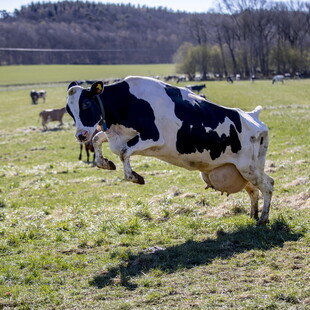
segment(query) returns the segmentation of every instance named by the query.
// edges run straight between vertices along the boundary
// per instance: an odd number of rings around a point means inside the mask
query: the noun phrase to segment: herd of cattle
[[[102,143],[108,142],[111,150],[118,155],[123,165],[125,180],[144,185],[144,178],[132,169],[129,158],[133,155],[141,155],[154,157],[169,163],[186,169],[199,171],[206,186],[227,194],[235,193],[245,189],[251,200],[250,216],[256,219],[259,226],[268,222],[274,180],[264,172],[268,144],[268,127],[258,118],[263,107],[259,106],[251,112],[245,112],[237,108],[227,108],[210,102],[200,93],[205,85],[189,85],[185,87],[174,86],[160,80],[146,77],[129,77],[107,85],[101,81],[95,82],[89,87],[85,88],[75,81],[68,86],[67,106],[60,109],[50,109],[40,112],[43,129],[47,130],[47,122],[58,121],[62,126],[64,113],[68,112],[74,121],[76,129],[75,137],[80,144],[80,161],[84,145],[87,153],[87,162],[89,162],[89,152],[94,152],[94,161],[97,167],[110,170],[116,169],[115,164],[102,155]],[[31,100],[46,99],[46,91],[35,92],[31,90]],[[258,215],[259,191],[263,197],[263,206],[261,216]],[[271,82],[284,82],[284,76],[277,76]]]

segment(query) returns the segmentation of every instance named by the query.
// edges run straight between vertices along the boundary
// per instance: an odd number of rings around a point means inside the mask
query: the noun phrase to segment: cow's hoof
[[[145,184],[144,178],[138,174],[136,172],[132,171],[132,176],[127,180],[132,182],[135,183],[142,185]]]
[[[116,170],[116,166],[115,165],[112,161],[105,159],[106,160],[101,160],[97,162],[96,161],[96,166],[101,169],[112,170]]]
[[[116,166],[115,165],[112,161],[108,160],[108,168],[106,169],[111,170],[116,170]]]

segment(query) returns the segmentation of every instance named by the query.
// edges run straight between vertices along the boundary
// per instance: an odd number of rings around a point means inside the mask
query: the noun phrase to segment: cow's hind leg
[[[248,182],[245,188],[250,197],[251,203],[250,217],[256,219],[254,220],[258,220],[258,206],[259,194],[259,190],[254,185],[249,182]]]
[[[264,173],[262,180],[257,186],[259,188],[263,195],[264,199],[264,203],[261,216],[257,223],[257,225],[263,225],[269,222],[269,213],[271,200],[273,191],[274,179]]]
[[[266,225],[269,221],[269,213],[271,201],[273,190],[274,180],[264,172],[260,173],[253,173],[245,171],[240,171],[243,177],[248,181],[253,184],[253,186],[258,188],[261,192],[263,196],[264,202],[262,212],[260,217],[258,221],[257,220],[257,225]],[[250,192],[254,190],[248,187],[247,190],[251,198],[251,203],[255,202],[257,193],[256,191],[251,194]],[[255,205],[251,205],[251,212],[255,218],[256,209]]]
[[[104,132],[100,131],[93,137],[92,141],[94,148],[95,162],[97,167],[100,168],[110,170],[115,170],[116,168],[115,164],[111,161],[103,157],[102,150],[102,144],[103,142],[107,142],[107,138]]]

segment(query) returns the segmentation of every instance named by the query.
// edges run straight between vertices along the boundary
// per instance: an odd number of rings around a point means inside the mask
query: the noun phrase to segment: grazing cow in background
[[[276,83],[277,82],[282,82],[283,85],[284,81],[284,76],[282,75],[277,75],[275,76],[274,76],[272,80],[272,84]]]
[[[228,82],[232,84],[233,82],[233,78],[230,76],[229,76],[226,78],[227,82]]]
[[[66,108],[64,107],[65,108],[55,109],[50,109],[44,110],[39,113],[40,118],[41,117],[43,129],[46,130],[47,130],[47,128],[46,124],[49,122],[54,121],[58,121],[60,122],[59,126],[63,125],[63,121],[62,121],[64,113],[66,112]]]
[[[245,112],[239,109],[228,108],[214,104],[204,99],[185,88],[176,87],[157,80],[145,77],[128,77],[120,82],[103,87],[103,82],[96,82],[88,89],[84,89],[73,82],[68,86],[67,111],[75,121],[77,141],[84,143],[90,141],[99,121],[103,130],[94,136],[93,140],[96,156],[96,163],[98,167],[111,170],[115,168],[115,164],[102,156],[101,149],[101,143],[108,140],[111,150],[120,157],[123,164],[125,180],[144,185],[144,178],[131,169],[130,156],[135,155],[142,155],[155,157],[171,164],[190,170],[199,170],[207,186],[228,194],[240,191],[245,188],[251,198],[251,216],[258,220],[258,207],[259,191],[263,193],[264,203],[262,213],[257,224],[267,224],[269,215],[269,211],[273,189],[273,179],[264,172],[265,161],[268,145],[268,127],[259,120],[259,114],[262,108],[258,106],[253,112]]]
[[[296,71],[294,78],[295,79],[300,79],[302,75],[301,73],[297,72]]]
[[[186,77],[184,76],[178,76],[176,83],[177,81],[177,83],[184,82],[186,81]]]
[[[42,98],[44,103],[45,103],[46,95],[46,91],[44,90],[37,91],[33,90],[30,92],[30,96],[32,100],[32,104],[36,104],[38,103],[38,99]]]
[[[187,85],[186,88],[194,92],[200,93],[198,92],[202,91],[203,88],[206,88],[206,85],[204,84],[199,84],[195,85]]]
[[[168,75],[170,76],[165,76],[164,79],[166,82],[169,81],[173,80],[177,80],[178,78],[178,76],[174,75]]]
[[[89,160],[90,152],[94,153],[93,158],[93,164],[95,164],[95,152],[92,140],[89,141],[85,143],[80,143],[80,149],[79,160],[82,160],[82,155],[83,147],[85,147],[85,149],[87,157],[87,163],[89,163]],[[93,134],[94,137],[100,130],[96,129],[94,133]]]

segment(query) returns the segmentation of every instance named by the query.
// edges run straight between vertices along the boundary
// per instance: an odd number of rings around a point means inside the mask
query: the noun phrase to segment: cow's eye
[[[82,105],[81,109],[82,107],[82,110],[85,110],[90,108],[92,103],[91,101],[87,100],[85,101],[83,101]]]

